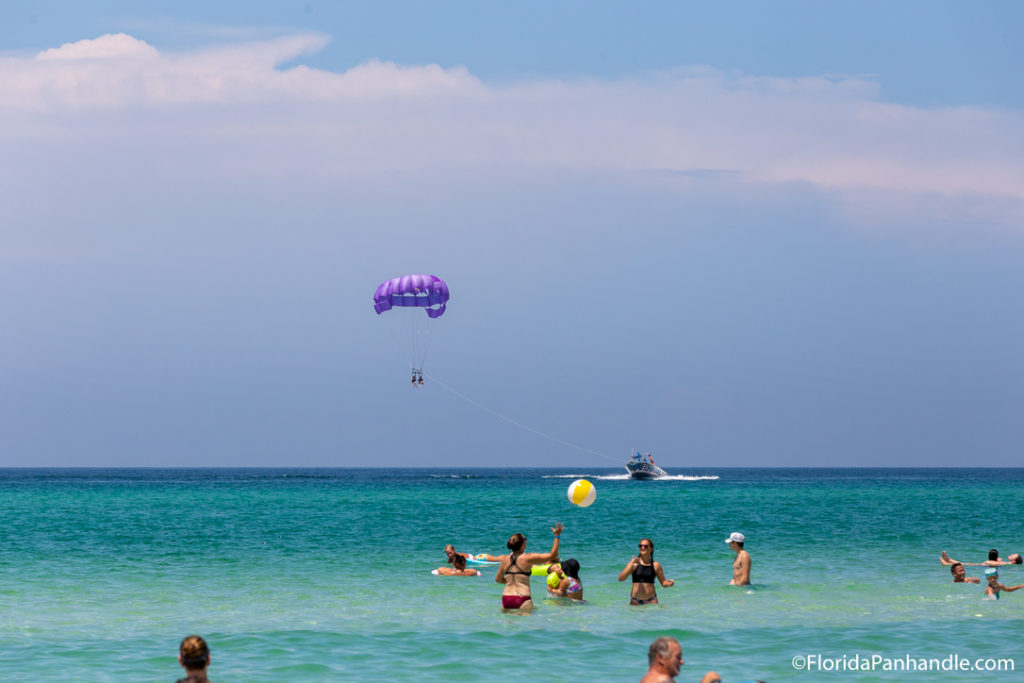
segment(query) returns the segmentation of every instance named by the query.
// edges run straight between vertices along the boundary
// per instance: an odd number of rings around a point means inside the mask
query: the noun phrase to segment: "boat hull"
[[[659,467],[655,465],[644,463],[636,464],[630,463],[625,466],[628,473],[632,479],[638,479],[642,480],[651,479],[655,479],[666,476],[666,472]]]

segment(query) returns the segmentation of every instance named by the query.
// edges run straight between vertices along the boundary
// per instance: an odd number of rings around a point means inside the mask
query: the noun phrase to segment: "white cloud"
[[[119,34],[64,45],[29,58],[0,60],[0,119],[6,122],[0,136],[16,140],[27,134],[33,144],[70,136],[101,143],[112,136],[142,147],[156,137],[175,150],[172,161],[183,175],[215,168],[217,173],[302,174],[341,177],[399,170],[435,174],[515,169],[646,173],[657,182],[694,183],[711,179],[750,183],[809,183],[826,188],[920,194],[991,196],[1024,200],[1024,117],[1021,112],[972,108],[920,109],[881,101],[877,84],[868,77],[758,78],[701,67],[683,68],[645,78],[614,80],[542,81],[486,85],[463,67],[407,66],[371,61],[339,73],[288,63],[323,48],[325,36],[305,34],[168,55],[131,36]],[[727,169],[727,174],[692,174],[692,169]],[[246,149],[242,164],[237,150]]]
[[[58,48],[53,48],[43,51],[36,55],[38,61],[58,60],[116,59],[139,60],[146,60],[155,59],[158,55],[157,50],[143,41],[134,38],[123,33],[105,35],[95,39],[87,39],[72,43],[67,43]]]

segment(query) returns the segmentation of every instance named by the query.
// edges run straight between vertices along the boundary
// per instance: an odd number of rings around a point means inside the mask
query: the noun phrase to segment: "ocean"
[[[1003,556],[1024,550],[1024,469],[787,469],[671,468],[668,481],[629,481],[619,469],[0,469],[0,679],[11,681],[174,681],[183,674],[176,660],[179,640],[194,632],[208,639],[212,681],[502,680],[638,681],[647,668],[647,646],[661,634],[680,639],[686,660],[679,681],[697,680],[710,668],[733,681],[990,681],[1024,679],[1024,590],[986,602],[981,585],[955,584],[937,558],[943,549],[956,559],[981,562],[992,546]],[[503,614],[492,568],[477,578],[435,577],[429,571],[444,564],[446,542],[465,552],[500,554],[514,531],[528,536],[528,551],[548,551],[554,522],[565,523],[561,555],[579,560],[586,601],[575,606],[545,599],[542,580],[534,579],[535,613]],[[676,586],[658,589],[660,606],[629,607],[629,583],[616,581],[643,536],[654,540],[656,557]],[[752,587],[729,587],[733,553],[723,541],[732,531],[744,532],[753,562]],[[597,501],[589,508],[573,508],[565,494],[571,480],[586,477],[597,486]],[[1001,571],[1004,585],[1024,584],[1024,565]]]

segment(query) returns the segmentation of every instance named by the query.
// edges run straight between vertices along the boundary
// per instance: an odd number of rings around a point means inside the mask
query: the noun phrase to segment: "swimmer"
[[[579,576],[579,570],[580,566],[577,560],[573,559],[567,559],[556,565],[551,566],[555,569],[554,573],[560,579],[558,583],[555,587],[549,587],[549,591],[553,596],[562,597],[567,597],[573,600],[583,601],[583,591],[581,582]]]
[[[1019,553],[1010,554],[1005,561],[1000,558],[996,549],[990,549],[986,562],[978,563],[961,562],[950,557],[944,549],[940,555],[940,563],[947,566],[959,563],[968,566],[986,566],[991,567],[1012,565],[1015,564],[1024,564],[1024,557]]]
[[[461,556],[465,559],[469,558],[469,554],[456,552],[452,544],[448,544],[444,547],[444,551],[447,557],[447,564],[454,564],[454,557]]]
[[[453,568],[448,566],[439,567],[436,571],[438,575],[449,576],[475,576],[479,574],[478,570],[466,567],[466,557],[460,554],[456,554],[452,559]]]
[[[736,585],[741,586],[750,584],[750,573],[752,562],[748,552],[744,550],[745,537],[743,533],[733,532],[725,541],[734,552],[736,552],[736,557],[733,564],[733,577],[729,585]]]
[[[677,639],[666,636],[662,636],[653,641],[648,651],[649,669],[639,683],[670,683],[676,680],[684,663],[681,646]],[[708,671],[701,679],[701,683],[721,683],[721,678],[715,671]]]
[[[661,564],[653,560],[653,540],[644,537],[639,543],[639,556],[634,556],[618,576],[620,583],[632,575],[633,584],[631,590],[630,605],[658,604],[654,581],[656,577],[664,588],[674,586],[674,580],[665,578]]]
[[[178,662],[185,669],[186,677],[178,680],[177,683],[209,683],[206,672],[210,662],[210,652],[208,646],[203,638],[197,635],[192,635],[185,638],[180,645]]]
[[[447,564],[453,564],[454,557],[458,555],[463,557],[468,560],[473,559],[473,555],[469,553],[457,552],[452,544],[448,544],[444,547],[444,551],[447,557]],[[487,554],[480,554],[476,558],[490,562],[499,562],[502,556],[494,556]]]
[[[534,566],[558,561],[558,552],[561,534],[565,526],[560,522],[551,528],[554,538],[551,550],[547,553],[525,553],[527,538],[520,533],[516,533],[508,539],[507,546],[511,552],[507,555],[498,557],[501,563],[495,577],[496,582],[505,584],[502,597],[502,609],[526,611],[534,609],[530,591],[530,577]]]
[[[977,577],[967,577],[963,564],[958,562],[951,565],[951,573],[953,577],[952,582],[955,583],[981,583]]]
[[[1019,589],[1024,588],[1024,584],[1009,587],[1004,585],[999,582],[999,574],[997,568],[990,568],[985,570],[985,576],[987,581],[987,585],[985,589],[985,597],[988,599],[999,599],[1001,591],[1013,592]]]

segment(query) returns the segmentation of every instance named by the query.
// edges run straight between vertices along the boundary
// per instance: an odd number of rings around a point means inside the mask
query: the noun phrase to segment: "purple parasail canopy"
[[[377,289],[374,296],[374,310],[379,314],[394,307],[423,307],[430,318],[440,317],[446,311],[446,303],[449,299],[449,289],[445,282],[433,275],[425,274],[410,274],[383,282]]]

